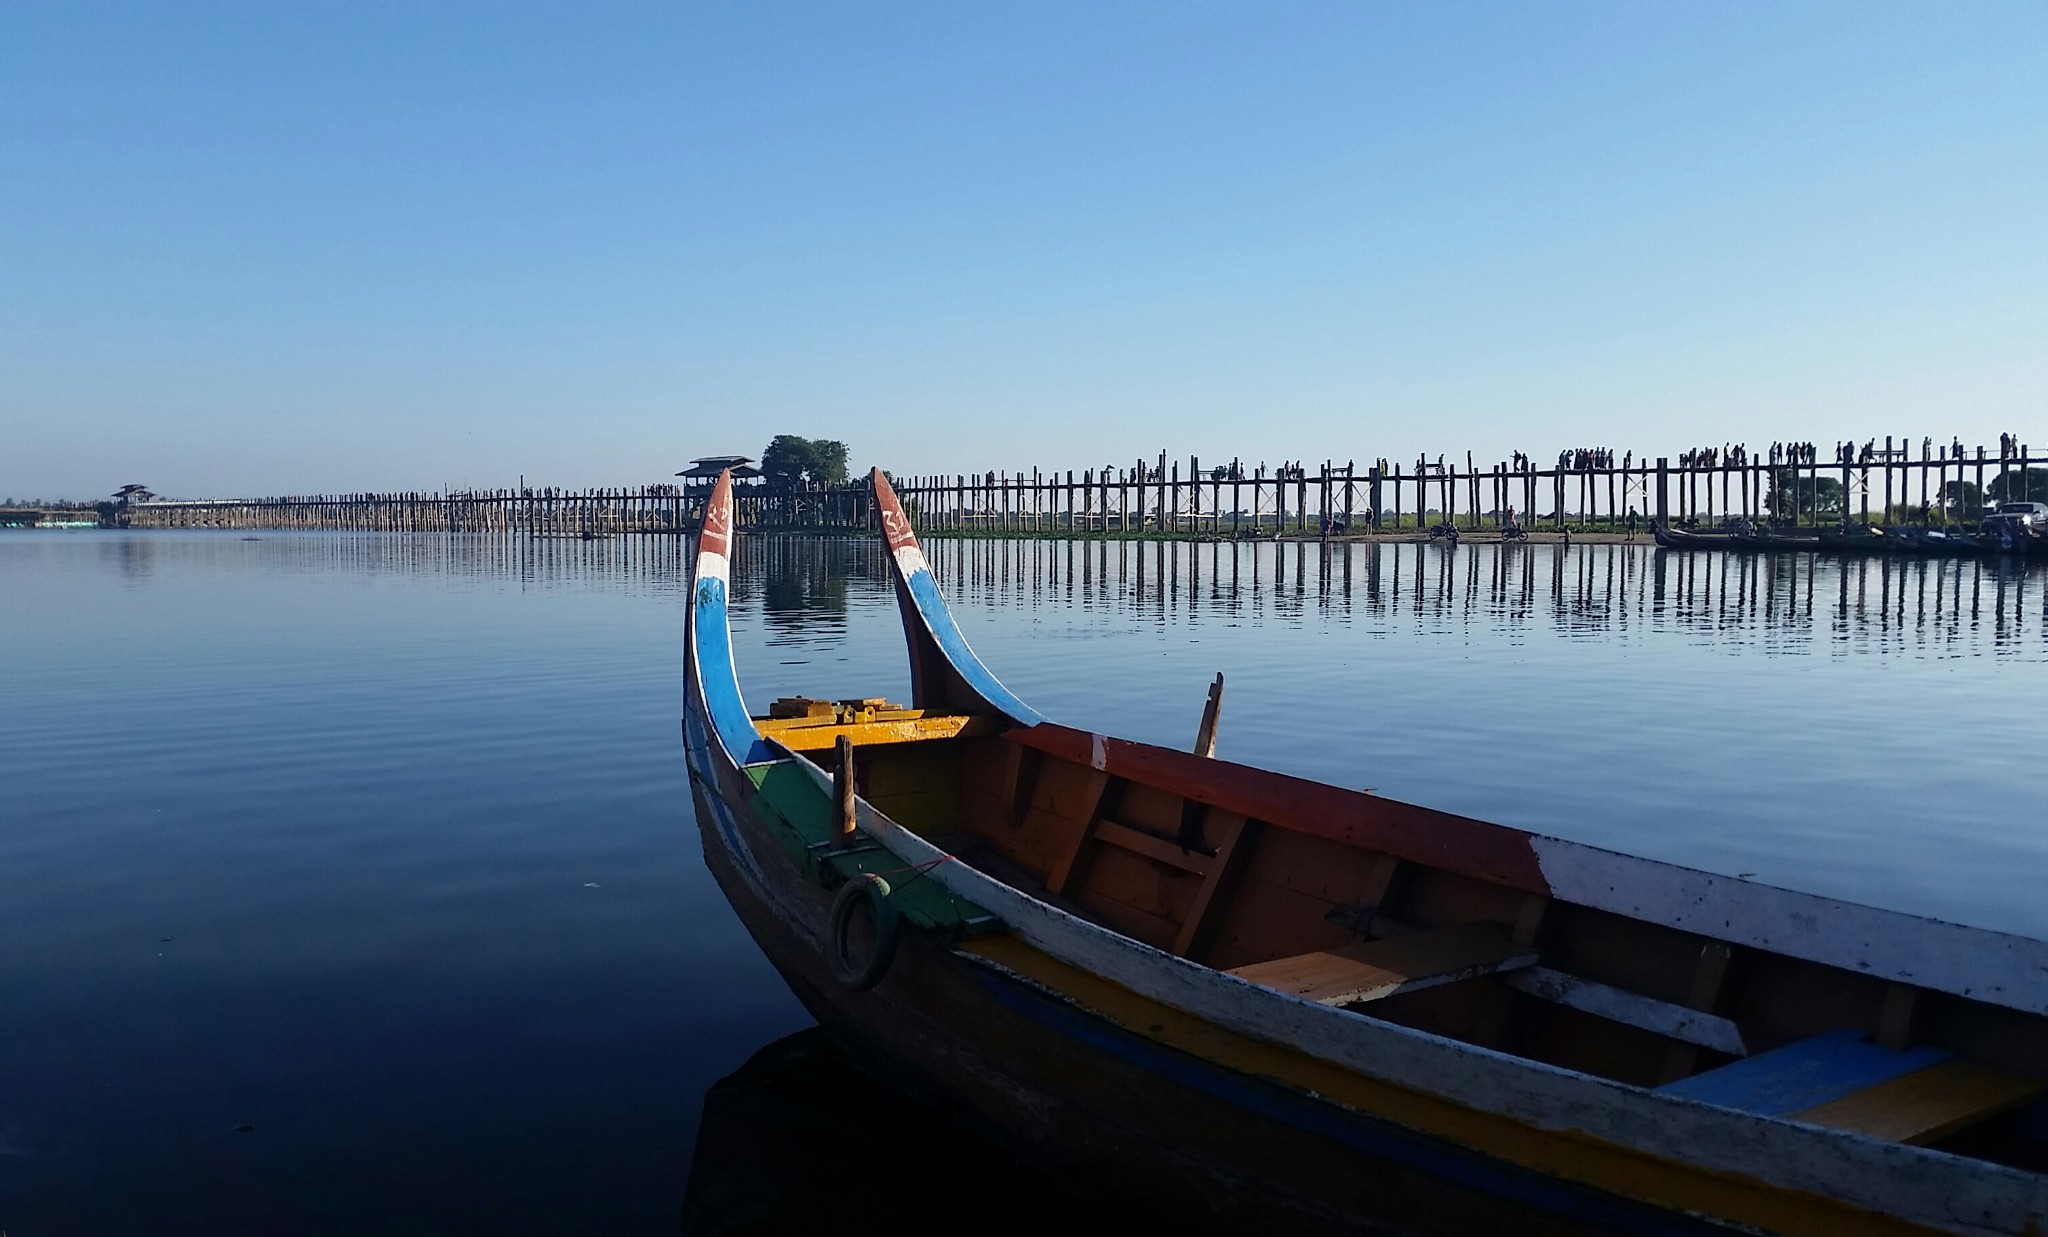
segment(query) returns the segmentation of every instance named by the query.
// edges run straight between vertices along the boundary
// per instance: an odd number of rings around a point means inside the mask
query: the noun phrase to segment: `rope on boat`
[[[883,870],[873,874],[884,878],[903,873],[912,873],[910,880],[902,882],[906,885],[927,875],[932,870],[942,863],[957,859],[953,854],[942,854],[936,858],[917,864]]]

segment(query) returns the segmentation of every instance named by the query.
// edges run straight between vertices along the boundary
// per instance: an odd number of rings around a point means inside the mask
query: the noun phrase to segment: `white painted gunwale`
[[[1537,834],[1525,833],[1553,898],[1712,938],[2030,1013],[2048,1015],[2048,942],[1761,884]]]

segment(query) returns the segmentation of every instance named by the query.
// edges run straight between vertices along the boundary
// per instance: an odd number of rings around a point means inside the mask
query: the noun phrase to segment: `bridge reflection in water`
[[[1533,545],[1372,543],[1207,543],[1154,541],[933,539],[925,544],[936,575],[956,605],[1036,609],[1067,607],[1107,616],[1195,625],[1207,622],[1347,622],[1408,617],[1430,628],[1546,629],[1573,634],[1668,630],[1787,649],[1817,641],[1872,651],[1974,654],[2041,650],[2048,631],[2048,562],[1994,556],[1946,558],[1662,551],[1650,544]],[[111,539],[101,548],[130,572],[224,555],[293,567],[469,577],[545,590],[641,581],[679,590],[687,580],[688,539],[609,537],[592,540],[420,534],[262,534],[260,549],[214,534],[151,533]],[[735,608],[759,610],[772,634],[843,630],[849,605],[886,595],[889,576],[878,539],[757,534],[736,540]]]
[[[986,604],[1063,604],[1192,625],[1207,620],[1332,621],[1412,616],[1435,625],[1544,628],[1574,634],[1652,629],[1688,630],[1742,643],[1846,642],[1868,651],[2038,652],[2048,628],[2048,568],[2037,562],[2001,558],[1837,557],[1800,553],[1665,552],[1649,544],[1541,545],[1358,543],[1209,544],[1160,542],[935,540],[926,547],[940,582],[961,599]],[[879,555],[860,554],[854,570],[883,576]],[[791,547],[761,546],[775,570]]]

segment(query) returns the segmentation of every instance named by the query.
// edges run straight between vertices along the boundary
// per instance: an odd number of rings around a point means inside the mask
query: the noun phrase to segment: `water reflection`
[[[1167,623],[1358,623],[1402,616],[1439,632],[1475,628],[1618,636],[1663,631],[1777,651],[1905,652],[1938,656],[2039,654],[2048,638],[2048,566],[2029,560],[1860,557],[1670,552],[1646,544],[1592,545],[1267,544],[932,539],[925,547],[935,574],[956,604],[1033,609],[1060,607]],[[162,563],[223,559],[302,571],[434,575],[546,588],[633,583],[679,589],[687,580],[689,540],[671,537],[501,539],[439,536],[266,534],[260,538],[160,534],[109,539],[102,549],[130,582],[142,582]],[[887,591],[889,568],[878,540],[742,536],[734,549],[735,609],[759,612],[772,643],[829,643],[844,632],[853,592]]]
[[[682,1166],[705,1087],[751,1050],[806,1021],[703,870],[676,735],[679,647],[690,544],[685,538],[509,539],[432,534],[0,533],[0,576],[29,604],[0,676],[0,896],[31,934],[0,959],[19,1042],[0,1067],[6,1111],[0,1224],[49,1232],[674,1232]],[[926,548],[974,646],[1020,695],[1064,723],[1185,747],[1214,672],[1229,671],[1221,756],[1626,851],[1903,910],[2044,936],[2048,717],[2021,696],[2048,647],[2040,564],[1659,554],[1651,548],[931,541]],[[765,1231],[772,1218],[720,1206],[716,1182],[765,1141],[794,1176],[741,1197],[825,1199],[839,1225],[850,1189],[819,1188],[835,1157],[894,1149],[884,1219],[963,1182],[978,1221],[1045,1188],[1001,1151],[830,1064],[767,1088],[784,1103],[853,1096],[854,1117],[735,1115],[735,1080],[712,1097],[690,1187],[697,1231]],[[749,697],[899,693],[908,677],[886,560],[876,540],[741,537],[735,548],[734,656]],[[876,1137],[876,1111],[920,1114]],[[250,1205],[223,1217],[220,1181]]]
[[[1140,1221],[1137,1213],[1120,1214],[1116,1201],[1074,1193],[1074,1182],[1050,1176],[957,1113],[933,1107],[866,1077],[824,1031],[816,1027],[773,1042],[707,1091],[682,1208],[683,1237],[779,1237],[791,1233],[846,1231],[940,1232],[966,1227],[977,1233],[1039,1237],[1074,1226],[1076,1216],[1109,1223]]]
[[[928,543],[934,572],[955,598],[991,605],[1064,606],[1192,625],[1208,622],[1348,623],[1404,615],[1437,628],[1544,629],[1575,636],[1671,631],[1789,652],[1824,644],[1846,651],[1906,651],[1939,655],[2039,653],[2048,627],[2048,594],[2039,564],[2003,559],[1916,559],[1674,553],[1646,545],[1535,546],[1378,544],[1278,544],[974,541]],[[863,575],[881,575],[879,553],[854,553],[848,567]]]
[[[844,546],[827,541],[774,538],[757,542],[744,554],[740,574],[746,579],[742,604],[756,596],[771,645],[795,644],[817,646],[836,644],[843,637],[847,619],[849,579],[859,573],[874,581],[875,558],[871,553],[846,554]]]

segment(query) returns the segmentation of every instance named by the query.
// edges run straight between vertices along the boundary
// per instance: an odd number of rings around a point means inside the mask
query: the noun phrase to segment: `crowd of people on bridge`
[[[1556,462],[1560,472],[1632,471],[1637,465],[1632,451],[1622,453],[1619,466],[1613,448],[1583,447],[1560,450]],[[1675,462],[1678,470],[1699,471],[1751,466],[1748,448],[1738,444],[1692,448],[1679,454]],[[1835,464],[1849,466],[1909,458],[1907,446],[1886,449],[1873,438],[1859,445],[1851,440],[1837,440],[1833,456]],[[1819,465],[1818,445],[1808,442],[1772,442],[1765,457],[1770,467]],[[1113,476],[1120,482],[1154,482],[1166,479],[1162,468],[1141,464],[1130,471],[1105,464],[1099,475],[1106,481]],[[1959,437],[1938,451],[1931,438],[1923,438],[1921,458],[1966,459],[1966,451]],[[1205,470],[1211,481],[1244,481],[1254,479],[1238,461]],[[1302,481],[1310,475],[1303,461],[1283,461],[1270,474],[1275,481]],[[2026,450],[2016,434],[2002,433],[1999,437],[1999,460],[2018,458]],[[1513,450],[1510,467],[1517,474],[1536,471],[1531,454]],[[1433,463],[1418,461],[1418,474],[1446,471],[1442,455]],[[1392,474],[1391,466],[1383,459],[1377,462],[1382,475]],[[990,472],[985,480],[993,486],[997,475]]]
[[[1609,448],[1577,448],[1560,450],[1557,466],[1559,470],[1582,472],[1614,468],[1615,453]],[[1533,459],[1528,453],[1513,451],[1511,455],[1511,470],[1517,472],[1533,471]]]

